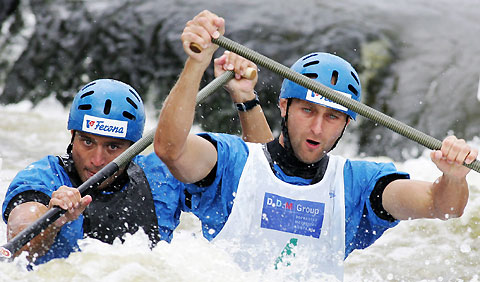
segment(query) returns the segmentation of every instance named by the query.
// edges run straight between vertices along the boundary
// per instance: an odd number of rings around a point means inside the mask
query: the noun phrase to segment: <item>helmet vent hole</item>
[[[360,84],[359,80],[356,75],[352,72],[351,73],[352,77],[354,78],[358,85],[359,84]]]
[[[316,79],[318,76],[318,74],[314,73],[304,73],[303,75],[311,79]]]
[[[80,110],[89,110],[93,107],[92,106],[91,104],[81,104],[83,105],[79,105],[78,108]]]
[[[350,84],[349,83],[348,88],[354,95],[355,93],[355,96],[358,96],[358,92],[356,88]]]
[[[89,91],[81,95],[80,98],[82,99],[93,94],[94,93],[93,89],[92,91]]]
[[[305,60],[306,60],[312,57],[317,56],[317,53],[312,53],[314,54],[307,55],[307,56],[302,59]]]
[[[126,101],[130,104],[136,109],[138,109],[138,107],[136,103],[128,97],[127,96]]]
[[[128,90],[135,96],[135,98],[139,101],[137,102],[141,102],[141,100],[137,93],[131,89]]]
[[[105,115],[108,115],[110,112],[112,104],[112,101],[109,99],[107,99],[105,103],[104,110],[105,111],[103,111]]]
[[[331,79],[331,83],[332,85],[336,85],[338,81],[338,71],[334,70],[332,73]]]
[[[303,65],[304,68],[314,65],[318,64],[320,62],[317,60],[313,61],[307,63]]]
[[[83,87],[81,90],[82,91],[91,86],[96,84],[96,82],[93,82]]]
[[[124,111],[123,114],[124,117],[133,121],[136,119],[135,116],[128,112]]]

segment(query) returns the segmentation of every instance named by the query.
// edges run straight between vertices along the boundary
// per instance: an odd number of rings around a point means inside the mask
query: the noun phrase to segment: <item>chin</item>
[[[305,159],[306,158],[299,158],[301,161],[307,164],[312,164],[317,162],[321,160],[326,154],[323,154],[319,156],[318,157]]]

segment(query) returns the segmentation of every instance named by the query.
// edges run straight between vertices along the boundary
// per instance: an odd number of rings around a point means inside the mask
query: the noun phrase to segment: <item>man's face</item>
[[[346,114],[330,108],[298,99],[293,99],[289,108],[287,126],[291,144],[296,157],[303,162],[308,164],[317,162],[332,148],[336,141],[341,135],[346,124],[349,120]],[[281,99],[279,104],[282,117],[285,117],[288,99]]]
[[[76,131],[74,140],[73,142],[72,155],[77,172],[83,182],[84,182],[113,160],[123,152],[131,145],[131,141],[127,140],[101,136],[79,131]],[[111,177],[111,179],[107,180],[107,184],[101,185],[104,187],[112,182],[114,177]],[[118,175],[121,171],[115,174]]]

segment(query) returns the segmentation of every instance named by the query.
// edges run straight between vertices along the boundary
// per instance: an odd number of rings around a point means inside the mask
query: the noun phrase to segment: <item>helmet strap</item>
[[[342,137],[346,129],[348,123],[348,119],[350,119],[350,117],[347,117],[347,120],[345,124],[341,134],[337,139],[332,147],[329,151],[329,152],[333,150],[337,145],[339,141]]]
[[[281,130],[283,137],[283,145],[287,153],[293,156],[295,156],[289,137],[288,129],[287,125],[289,108],[292,102],[292,100],[290,97],[287,101],[286,112],[285,117],[282,118],[281,125]]]
[[[70,143],[68,146],[66,152],[67,150],[67,154],[71,154],[73,148],[73,144],[76,132],[76,130],[73,130],[73,132]]]

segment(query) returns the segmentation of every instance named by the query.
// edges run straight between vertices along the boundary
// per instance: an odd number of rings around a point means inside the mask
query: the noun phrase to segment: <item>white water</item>
[[[82,242],[83,252],[72,254],[68,259],[56,260],[40,266],[34,271],[24,270],[25,260],[21,258],[12,263],[0,263],[0,281],[206,281],[266,281],[269,277],[262,277],[257,273],[248,273],[241,270],[232,262],[228,254],[213,247],[200,236],[198,222],[192,215],[186,214],[182,218],[182,225],[176,230],[172,244],[162,243],[152,250],[147,249],[147,236],[139,233],[128,237],[124,245],[118,242],[113,245],[108,245],[89,239]],[[438,220],[419,220],[404,222],[386,232],[376,243],[365,250],[354,251],[345,262],[345,281],[479,281],[478,259],[480,258],[480,188],[480,174],[472,171],[468,177],[471,188],[471,197],[463,217],[445,222]],[[69,134],[66,129],[68,111],[53,99],[47,99],[32,109],[31,102],[24,102],[14,105],[0,107],[0,199],[2,203],[8,185],[17,172],[30,163],[48,154],[63,154],[69,139]],[[439,172],[430,161],[427,152],[420,158],[396,164],[399,169],[409,172],[412,178],[433,181],[439,176]],[[358,159],[346,143],[337,149],[337,154],[344,153]],[[0,245],[5,243],[5,225],[2,220],[0,224]],[[150,116],[147,121],[147,128],[154,128],[157,117]],[[469,140],[473,146],[480,148],[480,139]],[[381,157],[377,157],[372,160],[380,161],[389,160]]]

